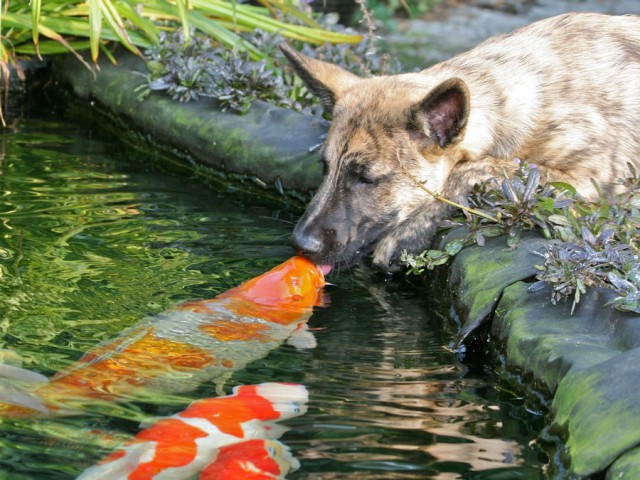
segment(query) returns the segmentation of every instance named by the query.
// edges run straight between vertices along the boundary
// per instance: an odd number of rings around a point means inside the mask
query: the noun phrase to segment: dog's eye
[[[362,175],[358,177],[357,182],[363,184],[369,184],[367,185],[373,184],[375,183],[375,179],[366,176],[366,175]]]
[[[366,184],[368,185],[376,183],[376,179],[372,177],[364,166],[360,165],[356,165],[353,169],[352,174],[356,184]]]

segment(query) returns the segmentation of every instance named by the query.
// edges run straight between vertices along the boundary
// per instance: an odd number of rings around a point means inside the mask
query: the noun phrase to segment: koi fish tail
[[[51,413],[44,400],[29,391],[32,387],[47,384],[49,380],[44,376],[38,373],[27,370],[18,365],[21,361],[18,355],[6,350],[1,351],[2,360],[11,359],[17,365],[13,365],[6,363],[0,363],[0,418],[12,417],[17,418],[35,415],[47,415]]]

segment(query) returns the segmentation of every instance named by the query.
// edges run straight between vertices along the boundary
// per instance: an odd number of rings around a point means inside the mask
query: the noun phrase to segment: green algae
[[[569,471],[574,474],[584,476],[604,470],[623,453],[632,448],[640,445],[640,398],[638,394],[638,365],[640,361],[640,350],[634,349],[587,368],[569,373],[560,383],[552,404],[556,422],[567,434],[566,448],[571,460]]]
[[[484,246],[471,246],[464,249],[455,257],[451,268],[450,283],[453,289],[461,315],[464,320],[460,335],[461,341],[473,330],[485,321],[496,307],[504,289],[508,286],[518,281],[532,277],[536,274],[535,263],[540,257],[536,253],[544,250],[545,240],[534,233],[526,233],[517,249],[509,249],[503,237],[489,238]]]
[[[640,448],[637,447],[625,453],[615,461],[607,471],[606,476],[606,480],[622,480],[626,479],[631,480],[640,478]]]

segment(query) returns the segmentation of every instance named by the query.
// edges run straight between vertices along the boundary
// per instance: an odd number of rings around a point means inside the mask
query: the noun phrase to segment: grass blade
[[[129,21],[147,37],[151,43],[156,44],[159,42],[159,29],[152,21],[145,17],[136,9],[132,7],[130,3],[121,0],[115,3],[116,8],[122,17]]]
[[[133,53],[139,56],[143,56],[138,49],[132,42],[122,19],[118,12],[110,0],[100,0],[100,7],[106,22],[115,34],[122,45]]]
[[[100,0],[88,0],[89,13],[89,24],[90,36],[89,34],[90,43],[91,57],[94,63],[97,63],[99,52],[99,46],[102,28],[102,13],[100,4]]]
[[[32,27],[32,40],[35,47],[37,57],[41,58],[38,48],[39,37],[38,26],[40,22],[41,6],[41,0],[31,0]]]
[[[188,5],[185,4],[186,0],[176,0],[177,7],[184,34],[184,42],[185,46],[189,44],[190,40],[190,33],[191,35],[189,21],[187,13],[188,9]]]

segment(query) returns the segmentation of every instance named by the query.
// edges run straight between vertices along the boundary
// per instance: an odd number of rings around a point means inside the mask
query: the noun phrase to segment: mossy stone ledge
[[[153,92],[142,101],[138,88],[146,82],[146,67],[142,60],[132,55],[124,54],[118,56],[118,64],[114,65],[105,60],[100,62],[100,69],[95,75],[69,54],[54,61],[54,78],[70,85],[75,95],[81,99],[93,101],[98,107],[120,118],[140,131],[147,133],[157,142],[184,152],[197,163],[223,173],[248,178],[260,186],[270,188],[282,194],[287,192],[304,198],[319,185],[322,177],[322,166],[316,146],[320,145],[328,129],[328,122],[320,118],[273,106],[261,101],[254,102],[250,110],[243,116],[231,111],[221,111],[215,100],[204,97],[197,101],[182,103],[173,100],[163,92]]]
[[[552,305],[550,287],[534,292],[528,290],[536,271],[533,265],[544,263],[541,255],[548,241],[529,231],[516,249],[509,249],[504,237],[488,238],[485,246],[468,246],[454,258],[450,272],[450,280],[455,306],[461,322],[461,341],[484,321],[490,322],[491,339],[503,355],[505,366],[533,380],[534,387],[550,396],[550,431],[561,436],[564,446],[560,456],[567,465],[555,466],[562,478],[587,478],[595,474],[604,474],[607,479],[624,479],[637,480],[640,476],[640,316],[616,310],[606,304],[616,297],[615,291],[602,288],[589,289],[572,311],[571,300]]]

